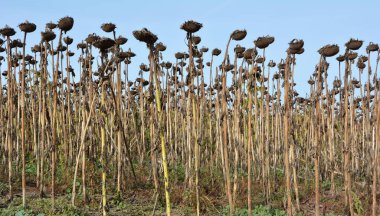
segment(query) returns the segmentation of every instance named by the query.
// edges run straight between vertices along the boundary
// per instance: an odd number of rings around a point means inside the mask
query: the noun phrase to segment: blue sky
[[[352,37],[361,39],[365,41],[364,46],[359,50],[359,54],[365,54],[365,46],[371,41],[380,43],[380,30],[378,20],[380,1],[321,0],[317,1],[294,0],[280,1],[243,1],[225,0],[159,1],[128,1],[114,0],[102,1],[96,0],[90,1],[78,0],[54,1],[13,0],[1,2],[0,28],[7,24],[15,28],[18,32],[17,37],[21,38],[17,25],[26,20],[33,22],[37,25],[37,31],[30,35],[27,42],[29,46],[40,40],[40,31],[43,31],[46,23],[51,21],[55,22],[64,16],[72,16],[75,20],[74,28],[68,33],[76,45],[90,33],[96,32],[97,34],[111,37],[111,34],[102,32],[100,28],[101,23],[112,22],[117,25],[117,35],[123,35],[129,39],[124,49],[130,48],[138,55],[133,60],[130,72],[132,78],[137,76],[139,63],[146,62],[147,51],[145,45],[135,40],[131,31],[146,27],[159,36],[159,40],[168,46],[167,50],[164,54],[165,61],[174,61],[174,53],[178,51],[186,51],[185,34],[179,27],[184,21],[191,19],[201,22],[204,26],[197,34],[202,37],[201,46],[224,49],[230,33],[236,29],[246,29],[248,33],[246,38],[238,44],[247,47],[253,47],[253,40],[260,36],[270,35],[275,37],[275,42],[266,50],[267,60],[272,59],[276,62],[285,57],[285,51],[289,42],[294,38],[299,38],[305,41],[305,53],[298,57],[295,78],[297,84],[296,88],[303,96],[310,89],[306,82],[313,72],[315,64],[319,61],[317,50],[324,45],[331,43],[338,44],[344,51],[344,44]],[[327,60],[331,63],[329,77],[330,81],[338,74],[336,58]],[[232,42],[231,47],[235,46],[237,42]],[[218,60],[221,61],[221,55]]]

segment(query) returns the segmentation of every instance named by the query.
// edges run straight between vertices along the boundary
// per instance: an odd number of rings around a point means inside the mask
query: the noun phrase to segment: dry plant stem
[[[158,80],[157,75],[156,65],[152,51],[151,47],[150,50],[150,58],[149,56],[150,61],[151,73],[153,73],[155,86],[155,96],[157,108],[160,130],[159,128],[160,134],[161,150],[163,167],[164,169],[164,182],[165,190],[166,208],[166,212],[167,216],[171,215],[170,199],[169,188],[169,176],[167,163],[166,152],[166,145],[164,137],[164,132],[163,128],[164,128],[163,120],[163,116],[161,106],[161,100],[160,89]]]
[[[227,122],[228,118],[227,105],[227,96],[226,83],[227,73],[225,70],[225,66],[224,68],[227,59],[228,53],[228,49],[230,42],[232,38],[230,37],[227,44],[226,49],[225,56],[222,65],[222,100],[223,132],[223,153],[226,179],[227,193],[230,209],[230,215],[234,215],[234,208],[231,191],[230,169],[228,153],[228,137]]]
[[[11,37],[7,36],[7,53],[8,71],[7,76],[8,86],[7,91],[8,103],[7,101],[8,109],[8,115],[7,130],[6,139],[7,137],[8,151],[8,183],[9,191],[8,196],[9,200],[13,200],[12,179],[12,168],[13,140],[13,135],[12,130],[13,126],[13,122],[12,117],[13,119],[12,98],[12,82],[13,78],[11,72],[11,55],[10,42],[10,38]]]
[[[348,120],[349,116],[348,101],[349,100],[348,93],[349,81],[348,79],[350,71],[349,61],[350,60],[346,59],[345,64],[344,86],[344,111],[345,115],[344,120],[344,166],[345,188],[345,195],[346,209],[349,210],[351,215],[354,215],[352,199],[351,190],[350,169],[350,159],[351,147],[349,137],[349,128],[348,124],[349,124]]]
[[[199,146],[197,134],[196,129],[196,118],[197,120],[196,103],[194,93],[194,81],[193,72],[194,68],[193,51],[192,39],[192,35],[190,33],[188,41],[189,49],[189,63],[190,85],[189,98],[190,102],[192,105],[192,116],[193,120],[192,125],[193,126],[192,130],[192,134],[194,145],[195,175],[195,179],[196,199],[196,203],[197,215],[199,216],[200,214],[200,210],[199,189]]]
[[[247,157],[248,181],[247,179],[248,189],[247,199],[248,205],[248,214],[251,215],[252,215],[252,202],[251,198],[252,194],[251,183],[251,156],[252,136],[252,89],[251,85],[252,79],[251,82],[248,82],[248,114],[247,112],[248,118],[248,129],[247,135],[248,133],[247,146]]]
[[[55,182],[56,172],[55,174],[56,168],[56,154],[57,134],[57,122],[56,124],[57,116],[57,103],[58,97],[57,93],[58,79],[59,57],[60,52],[57,52],[56,66],[55,71],[53,75],[53,108],[52,129],[52,153],[51,151],[52,168],[51,172],[52,178],[51,196],[52,204],[52,209],[54,213],[55,207]],[[62,46],[61,45],[62,35],[63,33],[61,29],[58,43],[58,47]]]
[[[22,117],[21,122],[21,138],[22,158],[22,202],[24,209],[26,206],[26,198],[25,189],[26,185],[25,166],[25,79],[26,71],[25,54],[25,50],[26,38],[27,34],[25,31],[24,36],[23,49],[22,70],[20,81],[21,83],[21,113]]]
[[[377,98],[379,97],[377,92],[376,91],[375,97],[375,101],[377,105],[377,123],[376,127],[373,127],[374,132],[373,135],[376,134],[376,138],[374,137],[375,142],[374,143],[374,157],[373,161],[372,184],[372,216],[376,216],[377,214],[377,198],[376,200],[377,192],[377,185],[378,165],[378,155],[380,139],[380,100]],[[376,67],[375,74],[377,74],[378,63],[379,61],[380,52],[378,52]],[[370,92],[368,92],[368,106],[370,102]],[[368,80],[368,89],[369,87],[370,82]]]
[[[320,206],[319,177],[319,173],[320,141],[320,135],[318,134],[321,134],[319,127],[315,130],[315,140],[314,149],[315,151],[314,156],[315,182],[315,215],[320,215]],[[321,88],[322,82],[321,78],[322,76],[321,71],[322,67],[322,63],[326,65],[325,60],[321,55],[318,68],[318,72],[317,76],[316,85],[317,89],[316,90],[315,113],[315,121],[318,122],[322,120],[320,116],[320,95],[322,94],[322,90]],[[326,71],[323,72],[327,73]]]
[[[291,190],[290,174],[289,163],[289,140],[288,135],[290,131],[289,130],[289,121],[288,119],[290,114],[290,110],[289,91],[289,74],[290,60],[290,56],[288,56],[286,60],[285,72],[285,76],[284,80],[285,84],[284,97],[285,108],[284,123],[284,151],[285,149],[284,158],[285,167],[286,185],[287,209],[287,215],[290,216],[292,215],[292,211]]]
[[[106,187],[106,162],[105,164],[106,156],[106,143],[105,126],[107,122],[107,118],[105,113],[103,113],[103,121],[104,121],[101,128],[101,155],[102,175],[102,212],[103,216],[107,216],[107,212],[106,205],[107,207]],[[101,106],[105,109],[106,104],[105,103],[105,99],[106,83],[102,83],[101,86]],[[103,109],[102,112],[104,112]]]

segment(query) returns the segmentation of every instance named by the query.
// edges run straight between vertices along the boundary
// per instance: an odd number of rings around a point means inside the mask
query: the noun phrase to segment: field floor
[[[34,216],[51,215],[101,215],[100,201],[101,199],[100,193],[90,196],[86,206],[84,205],[80,191],[80,186],[76,200],[76,207],[71,206],[71,193],[59,193],[56,198],[56,208],[53,213],[51,209],[51,200],[48,187],[44,189],[48,192],[41,199],[38,190],[32,183],[28,183],[26,190],[27,201],[28,205],[26,209],[22,208],[21,189],[15,185],[14,198],[11,202],[7,200],[6,183],[2,180],[0,183],[1,187],[0,208],[0,215]],[[152,189],[143,185],[139,185],[140,189],[137,187],[124,192],[120,198],[115,195],[108,195],[108,199],[109,215],[152,215],[154,210],[155,215],[165,215],[165,204],[163,196],[155,196]],[[268,202],[261,192],[253,196],[253,215],[285,215],[283,191],[272,192]],[[346,215],[344,211],[344,190],[338,183],[335,195],[328,189],[329,184],[324,182],[321,194],[321,212],[324,215]],[[193,194],[184,188],[179,186],[174,186],[171,191],[172,201],[172,215],[195,215],[195,207],[191,202]],[[228,215],[228,201],[221,193],[218,198],[212,191],[201,196],[202,215]],[[367,215],[370,207],[371,194],[367,194],[364,183],[356,185],[356,189],[353,197],[355,206],[355,211],[360,215]],[[300,211],[295,215],[314,215],[314,194],[311,185],[304,187],[301,184],[299,193],[300,197]],[[247,215],[247,210],[245,201],[244,188],[239,188],[238,193],[242,193],[241,198],[237,200],[235,215]],[[259,191],[260,184],[254,184],[254,190]],[[70,189],[60,187],[60,192]],[[294,210],[296,203],[293,199]],[[377,198],[380,200],[380,193]]]

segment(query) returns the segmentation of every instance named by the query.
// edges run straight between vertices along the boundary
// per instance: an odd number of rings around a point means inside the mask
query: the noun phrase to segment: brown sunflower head
[[[232,33],[230,37],[234,40],[237,41],[243,40],[246,36],[247,35],[247,31],[245,29],[243,30],[236,30],[233,32]]]
[[[172,67],[172,63],[170,62],[166,62],[165,64],[165,68],[168,69],[170,69]]]
[[[272,60],[270,60],[268,64],[269,65],[267,66],[272,68],[276,66],[276,63]]]
[[[180,28],[188,33],[194,33],[198,31],[202,28],[203,25],[200,23],[192,20],[188,20],[190,21],[187,21],[180,26]]]
[[[379,50],[379,45],[372,42],[370,42],[366,49],[368,52],[375,52]]]
[[[8,37],[12,36],[16,34],[15,30],[7,25],[5,27],[0,29],[0,34],[4,37]]]
[[[359,53],[353,52],[349,52],[347,55],[347,57],[349,60],[353,60],[357,58],[358,54]]]
[[[175,58],[178,59],[183,59],[185,56],[183,52],[178,52],[176,53],[175,54]]]
[[[19,23],[19,27],[22,32],[29,33],[34,32],[36,29],[36,25],[33,23],[31,23],[27,21],[24,22],[20,24]]]
[[[351,38],[345,45],[346,45],[347,49],[352,50],[357,50],[362,46],[363,42],[362,40],[355,39]]]
[[[357,67],[361,70],[363,70],[366,66],[364,62],[360,60],[357,62]]]
[[[52,30],[56,28],[57,26],[58,25],[52,22],[50,22],[46,24],[46,28]]]
[[[74,24],[74,19],[71,17],[67,16],[62,18],[58,21],[58,27],[62,32],[63,30],[66,34],[66,32],[71,30]]]
[[[333,45],[329,45],[331,44],[324,46],[318,50],[319,54],[320,54],[325,57],[331,57],[335,55],[339,52],[339,46],[335,44]]]
[[[158,42],[160,43],[157,43],[155,47],[156,49],[157,50],[161,52],[165,51],[166,49],[166,44],[165,46],[162,42]]]
[[[129,49],[127,52],[127,57],[130,58],[134,57],[137,55]]]
[[[82,49],[82,50],[87,48],[87,47],[86,43],[85,43],[81,42],[83,43],[78,43],[77,45],[77,49]]]
[[[234,47],[234,51],[236,54],[240,54],[244,52],[245,51],[245,47],[243,47],[238,44],[237,44],[235,48]]]
[[[112,23],[105,23],[101,25],[101,29],[106,32],[112,32],[116,29],[116,25]]]
[[[199,36],[193,36],[192,39],[192,41],[194,45],[198,45],[201,41],[201,37]]]
[[[363,55],[362,54],[359,58],[359,61],[366,62],[368,61],[368,57]]]
[[[340,55],[335,59],[339,62],[343,62],[345,60],[346,56],[344,55]]]
[[[32,52],[34,53],[41,52],[41,46],[39,45],[34,45],[31,49]]]
[[[304,42],[301,38],[300,40],[298,39],[293,39],[289,44],[289,48],[293,50],[301,50],[299,49],[303,48],[304,44]]]
[[[208,52],[209,49],[206,47],[202,47],[200,50],[200,52],[204,53]]]
[[[50,30],[48,30],[44,32],[41,32],[41,37],[42,41],[49,42],[52,40],[54,40],[56,38],[56,34],[52,31]]]
[[[66,37],[63,38],[63,39],[66,45],[69,45],[73,43],[73,38],[72,38],[68,36]]]
[[[158,39],[158,37],[146,28],[142,28],[144,29],[138,30],[133,31],[133,36],[138,40],[142,42],[144,42],[148,45],[153,45]]]
[[[342,86],[342,81],[338,79],[335,79],[333,82],[333,86],[336,88],[340,88],[341,84]]]
[[[100,37],[94,33],[90,34],[89,34],[85,40],[87,43],[92,44],[99,39],[100,39]]]
[[[93,45],[97,48],[104,51],[105,50],[106,50],[112,47],[115,43],[115,41],[111,39],[106,37],[103,37],[99,39],[94,42]]]
[[[259,48],[259,49],[263,49],[268,47],[268,46],[274,42],[274,37],[270,36],[266,36],[262,37],[258,37],[254,42],[255,46]]]
[[[250,49],[246,49],[243,54],[244,55],[244,59],[247,60],[251,60],[257,56],[257,50],[253,48],[248,48]]]
[[[116,40],[116,42],[115,40],[116,44],[120,46],[121,45],[125,45],[123,44],[127,43],[128,39],[127,38],[120,35]]]
[[[116,55],[120,60],[123,60],[128,57],[128,56],[127,52],[117,52]]]
[[[221,54],[221,50],[217,48],[216,48],[212,50],[212,55],[217,56]]]

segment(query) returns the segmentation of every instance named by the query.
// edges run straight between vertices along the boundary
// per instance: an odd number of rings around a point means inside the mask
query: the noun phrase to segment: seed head
[[[29,33],[34,32],[36,29],[36,25],[33,23],[31,23],[27,21],[26,21],[23,23],[19,24],[19,27],[22,32]]]
[[[351,38],[345,45],[346,45],[347,49],[352,50],[357,50],[362,46],[363,42],[362,40],[355,39]]]
[[[269,45],[273,43],[275,39],[273,38],[275,37],[269,36],[266,36],[262,37],[258,37],[254,42],[255,46],[259,48],[259,49],[263,49],[268,47]]]
[[[16,34],[15,30],[7,25],[3,28],[1,29],[0,30],[0,34],[4,37],[8,37],[12,36]]]
[[[158,39],[158,37],[150,31],[148,29],[144,28],[140,30],[137,30],[133,31],[133,36],[138,40],[142,42],[144,42],[148,45],[153,45]]]
[[[320,49],[318,51],[322,56],[327,57],[331,57],[335,55],[339,52],[339,46],[335,44],[333,45],[328,45],[324,46]]]
[[[62,18],[58,21],[58,28],[66,33],[66,32],[71,30],[74,24],[74,19],[71,17],[67,16]]]
[[[116,29],[116,25],[112,23],[105,23],[101,25],[101,29],[106,32],[112,32]]]
[[[236,30],[231,34],[231,38],[236,41],[238,41],[242,40],[246,37],[247,33],[248,32],[244,29],[245,30]]]
[[[191,20],[189,20],[182,24],[180,28],[187,32],[188,33],[194,33],[198,31],[202,28],[203,25],[201,23]]]

